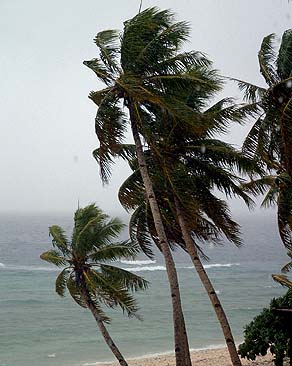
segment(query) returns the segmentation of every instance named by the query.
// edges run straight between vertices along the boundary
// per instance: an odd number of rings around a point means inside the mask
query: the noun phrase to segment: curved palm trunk
[[[99,328],[105,341],[112,352],[118,361],[121,366],[128,366],[128,364],[124,358],[105,327],[104,323],[97,310],[91,300],[88,292],[86,288],[85,283],[84,286],[80,286],[80,292],[82,296],[93,316],[94,317]]]
[[[147,167],[137,126],[135,116],[135,112],[130,105],[129,107],[132,131],[136,147],[137,155],[140,171],[147,196],[151,209],[156,231],[158,235],[161,248],[164,258],[169,282],[172,302],[175,344],[175,348],[176,366],[191,366],[191,363],[187,336],[182,309],[180,293],[177,274],[174,262],[165,232],[161,216],[153,188],[151,180],[149,176]]]
[[[233,366],[241,366],[241,362],[237,352],[236,347],[229,323],[223,308],[212,284],[204,268],[198,255],[197,249],[190,234],[190,230],[188,227],[187,220],[183,209],[177,197],[174,196],[176,210],[179,224],[182,232],[186,247],[195,268],[204,287],[208,294],[210,300],[215,311],[217,317],[222,329],[226,343],[230,356]]]

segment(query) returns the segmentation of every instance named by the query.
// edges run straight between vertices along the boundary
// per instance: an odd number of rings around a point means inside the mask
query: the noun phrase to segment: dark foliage
[[[274,310],[281,308],[292,308],[292,289],[289,289],[285,295],[281,297],[272,299],[269,308],[264,308],[260,314],[254,318],[252,322],[245,327],[244,336],[244,342],[239,347],[239,354],[244,358],[251,360],[255,360],[258,355],[265,356],[269,350],[274,356],[274,360],[275,366],[283,366],[283,359],[289,355],[289,325],[283,316]]]

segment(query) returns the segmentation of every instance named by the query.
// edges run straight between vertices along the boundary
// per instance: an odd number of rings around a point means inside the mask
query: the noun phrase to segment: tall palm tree
[[[241,109],[236,108],[233,104],[229,105],[230,100],[224,100],[219,102],[214,106],[202,112],[214,119],[212,127],[208,127],[200,136],[191,134],[181,130],[181,125],[173,126],[169,122],[169,115],[166,121],[160,116],[152,126],[152,133],[156,138],[149,140],[150,149],[145,152],[158,199],[158,203],[161,210],[167,235],[171,245],[179,245],[187,250],[211,301],[222,328],[233,365],[241,365],[227,318],[212,284],[202,264],[199,254],[203,254],[196,241],[219,241],[223,233],[229,240],[237,245],[241,244],[239,236],[239,226],[231,219],[228,207],[225,202],[215,197],[211,191],[216,187],[227,195],[236,195],[242,197],[248,205],[252,201],[237,185],[242,181],[235,174],[236,169],[244,173],[249,173],[255,170],[255,164],[249,159],[244,157],[228,144],[210,137],[220,130],[224,130],[228,119],[237,120],[245,114]],[[157,235],[141,188],[140,175],[134,160],[129,162],[134,173],[124,183],[120,189],[119,196],[121,202],[126,209],[135,209],[131,222],[132,237],[137,239],[145,253],[152,255],[149,250],[150,238],[157,242]]]
[[[190,129],[197,131],[200,127],[194,121],[196,113],[180,100],[179,95],[186,90],[218,90],[218,78],[216,74],[210,67],[210,62],[205,56],[198,52],[185,52],[179,53],[181,46],[188,36],[190,31],[187,22],[174,22],[173,15],[169,10],[160,11],[156,8],[149,8],[124,23],[124,29],[121,35],[116,31],[109,30],[98,33],[95,40],[100,52],[100,58],[89,61],[83,61],[85,65],[92,69],[100,80],[106,84],[105,88],[97,92],[91,92],[90,97],[98,107],[95,123],[96,132],[101,146],[95,153],[100,165],[102,180],[107,183],[110,173],[110,166],[114,157],[121,153],[124,157],[129,153],[128,149],[121,150],[121,145],[129,120],[135,144],[139,167],[146,193],[154,219],[155,226],[165,261],[170,286],[173,311],[176,361],[177,366],[190,365],[189,350],[182,310],[177,274],[172,256],[165,233],[161,216],[144,156],[141,136],[151,136],[151,131],[145,128],[145,119],[151,120],[153,115],[153,109],[164,110],[168,112],[174,120],[180,119]],[[127,107],[129,114],[129,119],[123,112],[123,106]]]
[[[123,258],[134,259],[139,251],[137,244],[130,241],[112,242],[120,233],[124,225],[116,218],[110,220],[99,208],[92,204],[84,208],[80,208],[75,212],[72,238],[70,242],[62,228],[56,225],[50,227],[49,231],[54,249],[44,252],[40,258],[59,267],[65,267],[56,278],[56,292],[63,297],[67,288],[73,299],[81,306],[90,310],[107,344],[121,366],[127,366],[127,363],[105,327],[105,323],[110,321],[102,309],[102,304],[112,308],[119,307],[130,316],[137,316],[138,305],[130,292],[140,290],[145,290],[148,284],[146,280],[127,271],[107,263]]]
[[[243,153],[260,161],[267,170],[266,176],[251,181],[246,187],[246,191],[257,194],[267,193],[263,202],[263,207],[276,204],[278,209],[278,227],[281,240],[290,253],[292,249],[292,29],[288,29],[283,33],[278,54],[276,50],[274,33],[264,37],[258,55],[260,71],[268,87],[262,88],[246,82],[238,80],[239,86],[243,91],[246,100],[259,106],[259,116],[247,136],[243,145]],[[284,271],[290,268],[285,266]]]

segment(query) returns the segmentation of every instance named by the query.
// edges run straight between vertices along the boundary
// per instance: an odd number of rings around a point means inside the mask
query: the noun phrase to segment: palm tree
[[[94,71],[100,81],[106,84],[105,88],[97,92],[91,92],[90,97],[98,107],[95,123],[95,128],[101,147],[94,153],[100,164],[101,176],[104,182],[108,182],[110,174],[110,169],[113,158],[119,155],[126,157],[130,152],[121,146],[129,120],[134,140],[140,170],[145,190],[151,209],[160,245],[165,261],[170,286],[173,311],[176,361],[177,366],[190,365],[189,350],[182,310],[177,274],[172,256],[165,233],[161,216],[143,152],[141,137],[151,136],[151,132],[145,126],[145,120],[151,120],[153,116],[153,109],[167,111],[173,119],[182,121],[190,129],[196,131],[201,128],[194,122],[196,115],[195,111],[182,102],[179,94],[184,94],[186,90],[205,90],[214,91],[218,89],[218,76],[210,67],[210,62],[205,56],[198,52],[179,52],[182,43],[187,39],[190,30],[186,22],[174,22],[172,13],[168,10],[160,11],[156,8],[149,8],[124,23],[124,29],[121,35],[116,31],[109,30],[98,33],[94,40],[100,51],[100,58],[89,61],[83,63]],[[123,106],[127,107],[129,114],[129,119],[122,110]]]
[[[62,227],[55,225],[50,227],[49,231],[54,249],[44,252],[40,258],[59,267],[65,267],[56,278],[56,292],[63,298],[66,288],[77,304],[90,310],[107,344],[119,362],[120,366],[127,366],[127,363],[105,327],[105,323],[110,321],[102,309],[103,304],[111,308],[119,307],[130,316],[137,316],[138,305],[130,292],[140,290],[145,290],[148,284],[146,280],[127,271],[107,263],[123,258],[135,258],[140,248],[132,241],[112,242],[120,233],[124,226],[118,218],[110,219],[99,208],[92,204],[84,208],[80,208],[75,212],[72,238],[70,243]]]
[[[212,284],[202,264],[199,253],[204,255],[196,240],[218,242],[223,233],[229,240],[237,245],[241,244],[239,236],[239,226],[231,219],[228,207],[225,202],[215,197],[211,191],[216,187],[227,195],[233,194],[243,198],[247,204],[251,204],[251,200],[237,185],[242,182],[233,172],[239,170],[245,174],[255,170],[255,164],[249,159],[244,157],[230,145],[209,137],[220,130],[224,130],[228,119],[240,119],[245,113],[236,107],[227,99],[219,102],[202,113],[214,119],[212,128],[208,127],[201,136],[187,135],[185,131],[181,131],[181,125],[173,126],[169,123],[169,117],[164,121],[161,115],[156,123],[151,125],[154,138],[148,143],[151,147],[145,154],[150,171],[159,205],[162,215],[167,236],[171,246],[178,245],[184,248],[189,254],[210,299],[222,328],[233,365],[241,365],[227,318]],[[119,196],[122,205],[127,209],[134,209],[130,226],[131,236],[137,240],[146,254],[152,256],[149,247],[152,239],[159,245],[152,218],[144,198],[144,193],[141,189],[141,179],[137,165],[133,159],[130,163],[133,173],[124,183],[120,189]]]
[[[278,209],[278,227],[281,240],[290,253],[292,249],[292,29],[284,31],[278,53],[274,44],[275,34],[270,34],[263,39],[258,56],[260,70],[268,87],[263,88],[238,80],[239,86],[245,93],[245,100],[258,105],[259,109],[259,116],[247,136],[243,145],[243,153],[256,159],[263,164],[267,171],[266,176],[253,180],[245,186],[246,190],[254,194],[262,194],[267,192],[262,205],[267,206],[276,204]],[[290,269],[286,265],[284,271]]]

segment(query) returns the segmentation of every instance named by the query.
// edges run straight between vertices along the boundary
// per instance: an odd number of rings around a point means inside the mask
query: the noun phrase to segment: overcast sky
[[[139,8],[140,0],[108,1],[52,0],[48,1],[30,0],[0,0],[0,81],[1,93],[0,106],[1,112],[0,131],[1,145],[0,172],[0,211],[74,211],[79,200],[81,206],[95,201],[106,211],[122,212],[116,197],[118,187],[128,172],[125,165],[115,165],[112,182],[109,187],[102,187],[97,166],[91,154],[92,150],[98,146],[94,131],[95,106],[87,97],[90,90],[99,89],[93,73],[82,65],[82,61],[97,57],[97,50],[92,40],[97,32],[106,29],[122,29],[123,21],[134,16]],[[154,6],[173,9],[178,19],[190,21],[192,28],[192,36],[185,49],[195,49],[207,53],[222,74],[262,84],[257,62],[257,54],[262,38],[271,33],[281,36],[282,32],[292,26],[292,3],[285,0],[190,0],[157,1],[143,0],[143,8]],[[247,127],[233,129],[228,140],[240,144]],[[233,87],[227,87],[224,94],[228,96],[235,93]]]

